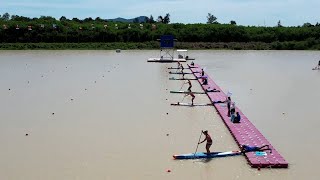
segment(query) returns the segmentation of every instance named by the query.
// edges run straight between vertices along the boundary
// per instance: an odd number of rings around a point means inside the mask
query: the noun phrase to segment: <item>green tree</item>
[[[155,23],[155,21],[152,15],[151,14],[149,20],[148,18],[148,23]]]
[[[5,13],[2,15],[2,19],[5,21],[8,21],[10,18],[10,14],[9,13]]]
[[[161,23],[165,22],[164,21],[164,19],[161,15],[159,16],[158,17],[157,21]]]
[[[207,20],[207,24],[218,24],[217,19],[215,16],[210,13],[208,13]]]
[[[170,14],[168,12],[165,17],[164,18],[163,24],[164,23],[165,24],[169,24],[170,22]]]
[[[304,27],[312,27],[313,25],[311,23],[307,22],[308,23],[304,23],[303,26]]]
[[[92,22],[94,20],[90,17],[86,18],[82,21],[85,22]]]
[[[68,20],[65,16],[61,16],[59,20],[60,21],[67,21]]]
[[[167,13],[166,16],[162,17],[163,16],[158,16],[158,22],[165,24],[169,24],[170,20],[170,15],[171,14]]]
[[[279,20],[277,24],[277,27],[283,27],[280,20]]]
[[[232,20],[230,22],[231,25],[236,25],[236,21]]]

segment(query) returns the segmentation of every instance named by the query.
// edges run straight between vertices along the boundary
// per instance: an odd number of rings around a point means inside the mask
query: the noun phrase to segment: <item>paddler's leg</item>
[[[195,97],[193,94],[192,99],[192,105],[193,107]]]
[[[210,154],[210,148],[212,144],[211,143],[207,143],[206,146],[207,155],[208,154]]]

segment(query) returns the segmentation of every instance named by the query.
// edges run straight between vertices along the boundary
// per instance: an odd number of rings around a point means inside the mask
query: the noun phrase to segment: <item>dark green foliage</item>
[[[17,43],[18,45],[9,44],[6,46],[16,49],[33,47],[38,48],[44,47],[51,49],[47,43],[55,43],[52,46],[60,44],[58,48],[70,48],[74,47],[91,49],[99,44],[98,49],[103,48],[109,49],[113,44],[121,49],[132,48],[144,48],[149,49],[158,48],[153,44],[161,35],[168,34],[172,34],[177,38],[179,42],[190,42],[188,43],[176,43],[181,46],[192,49],[277,49],[320,49],[320,24],[313,25],[306,23],[300,27],[282,27],[279,20],[278,27],[261,27],[236,25],[236,21],[230,21],[230,24],[218,24],[214,23],[204,24],[183,24],[179,23],[169,24],[170,20],[170,15],[168,14],[164,17],[159,18],[162,23],[155,23],[151,15],[148,19],[147,23],[143,23],[142,29],[139,22],[134,23],[130,23],[130,29],[128,27],[129,23],[113,22],[108,22],[98,17],[94,19],[89,17],[83,20],[76,18],[70,20],[63,16],[58,20],[49,16],[42,16],[39,18],[30,18],[16,15],[10,16],[6,13],[0,17],[0,43]],[[152,29],[152,23],[156,24],[156,29]],[[25,45],[25,43],[35,43],[31,45]],[[63,45],[63,43],[70,43],[70,45]],[[212,22],[217,22],[214,17]],[[32,30],[27,30],[29,25]],[[80,43],[81,45],[76,45],[73,43]],[[118,30],[115,28],[117,23]],[[2,48],[7,45],[1,45]]]

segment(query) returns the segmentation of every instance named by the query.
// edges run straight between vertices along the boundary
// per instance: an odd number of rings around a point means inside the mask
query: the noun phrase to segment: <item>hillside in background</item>
[[[127,19],[119,17],[114,19],[107,19],[107,21],[116,22],[132,23],[145,23],[148,17],[146,16],[140,16],[135,18],[129,19]]]

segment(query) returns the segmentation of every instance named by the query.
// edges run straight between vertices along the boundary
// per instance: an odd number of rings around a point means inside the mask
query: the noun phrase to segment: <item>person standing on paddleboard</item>
[[[184,75],[183,71],[184,69],[183,65],[181,63],[181,73]]]
[[[189,84],[188,92],[189,90],[191,92],[192,85],[190,80],[189,79],[187,83]]]
[[[193,106],[194,105],[194,101],[195,97],[194,93],[192,93],[191,91],[189,92],[184,96],[189,96],[189,94],[192,98],[192,100],[190,101],[192,101],[191,105]]]
[[[209,136],[207,129],[206,131],[202,131],[202,132],[205,136],[205,139],[197,144],[200,144],[206,141],[207,141],[206,146],[207,155],[208,154],[210,154],[210,148],[212,144],[212,139],[210,135]]]

